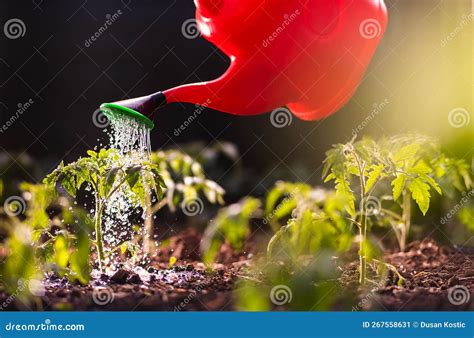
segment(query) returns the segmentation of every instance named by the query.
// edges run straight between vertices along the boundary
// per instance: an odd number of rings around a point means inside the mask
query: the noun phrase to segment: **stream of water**
[[[123,184],[111,197],[107,204],[104,214],[103,223],[103,238],[106,246],[110,249],[118,246],[125,241],[130,241],[136,233],[143,234],[143,227],[132,228],[131,224],[134,224],[143,222],[145,215],[137,212],[137,210],[144,210],[145,207],[141,199],[128,189],[127,185]],[[125,116],[118,115],[110,118],[110,127],[106,132],[109,139],[109,147],[118,150],[121,155],[117,164],[121,166],[138,166],[149,159],[149,155],[151,150],[150,137],[150,130],[144,124]],[[114,254],[109,261],[113,269],[116,254]],[[136,246],[136,250],[140,251],[142,246]]]

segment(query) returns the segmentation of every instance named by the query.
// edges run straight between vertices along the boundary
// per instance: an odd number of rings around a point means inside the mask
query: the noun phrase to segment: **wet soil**
[[[358,298],[360,302],[353,310],[363,309],[368,310],[393,311],[463,311],[474,310],[474,253],[440,246],[432,240],[412,242],[405,252],[399,252],[386,255],[385,262],[392,264],[402,276],[404,280],[399,287],[399,277],[393,272],[388,273],[388,278],[371,290],[359,291]]]
[[[12,302],[5,309],[12,310],[102,310],[108,311],[135,310],[198,311],[234,311],[233,292],[237,280],[249,277],[249,270],[252,265],[252,254],[245,255],[233,253],[225,244],[219,254],[220,263],[208,268],[200,260],[198,246],[200,239],[195,231],[184,231],[168,241],[167,245],[160,248],[155,260],[145,267],[138,267],[131,270],[122,269],[104,274],[94,271],[92,281],[86,286],[74,285],[61,278],[51,276],[45,280],[45,290],[36,303],[25,305],[18,301]],[[349,292],[351,297],[355,296],[357,304],[353,304],[352,311],[367,310],[398,311],[433,311],[474,310],[474,253],[440,246],[431,240],[411,243],[405,252],[390,253],[385,256],[385,261],[393,265],[403,277],[402,284],[396,273],[389,272],[387,277],[378,283],[374,281],[371,287],[360,288],[357,282],[357,262],[344,266],[340,280],[341,294]],[[179,259],[177,265],[170,268],[168,262],[171,255]],[[0,291],[0,305],[9,297]],[[352,310],[337,307],[335,310]]]

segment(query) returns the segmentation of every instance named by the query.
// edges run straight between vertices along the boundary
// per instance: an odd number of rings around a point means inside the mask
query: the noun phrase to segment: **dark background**
[[[72,161],[104,139],[103,131],[92,124],[92,115],[100,103],[147,94],[184,83],[214,79],[226,69],[229,60],[203,38],[187,39],[181,32],[182,22],[194,16],[194,3],[190,0],[146,0],[56,1],[0,0],[0,22],[2,26],[9,18],[20,18],[26,24],[26,35],[20,39],[10,40],[0,33],[0,125],[6,122],[15,112],[17,105],[32,99],[35,103],[6,131],[0,135],[0,145],[3,158],[15,162],[26,152],[39,161],[42,170],[24,173],[32,180],[37,180],[61,160]],[[234,142],[239,147],[244,165],[263,178],[277,177],[313,181],[319,179],[321,162],[325,152],[332,143],[349,141],[353,129],[370,114],[374,104],[389,99],[390,105],[362,131],[370,135],[388,135],[404,131],[416,130],[435,135],[448,134],[455,131],[446,127],[448,111],[459,106],[472,110],[472,25],[464,28],[448,46],[440,48],[440,41],[457,27],[463,15],[470,13],[470,0],[386,0],[390,15],[387,33],[357,94],[341,111],[324,121],[304,122],[294,119],[290,126],[280,129],[271,126],[269,115],[238,117],[207,110],[177,138],[172,132],[187,119],[194,109],[193,105],[171,105],[155,119],[157,126],[152,133],[152,145],[154,149],[179,145],[192,141],[202,141],[207,145],[216,139]],[[103,25],[107,14],[113,14],[120,9],[123,14],[91,47],[85,47],[85,41]]]

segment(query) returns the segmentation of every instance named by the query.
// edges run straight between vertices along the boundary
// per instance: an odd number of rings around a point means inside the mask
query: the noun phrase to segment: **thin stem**
[[[359,175],[361,192],[361,207],[360,222],[359,233],[360,237],[359,252],[360,267],[359,268],[360,272],[359,281],[361,285],[364,285],[366,280],[366,275],[367,265],[365,247],[366,247],[367,229],[367,222],[366,197],[365,188],[366,190],[364,171],[365,173],[365,166],[361,163],[359,158],[355,151],[352,151],[354,157],[357,163],[359,171]]]
[[[99,197],[97,197],[96,204],[95,222],[96,244],[98,256],[99,266],[100,271],[104,272],[104,252],[102,239],[101,218],[103,210],[103,207]]]
[[[393,218],[400,221],[402,220],[402,217],[396,213],[390,210],[383,208],[379,210],[381,211],[379,212],[385,213],[389,215]]]
[[[360,220],[361,227],[359,228],[360,240],[359,250],[360,260],[360,276],[359,281],[361,285],[365,285],[366,271],[367,265],[365,249],[366,244],[367,228],[367,222],[365,201],[363,200],[362,204],[361,221]]]
[[[403,208],[402,219],[403,227],[401,236],[400,249],[401,251],[405,251],[407,239],[408,237],[411,225],[411,201],[410,194],[406,189],[403,193],[402,210]]]

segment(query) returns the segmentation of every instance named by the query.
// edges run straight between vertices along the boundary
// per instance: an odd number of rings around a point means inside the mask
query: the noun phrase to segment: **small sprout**
[[[170,269],[176,264],[177,260],[178,259],[174,256],[171,256],[169,260],[168,268]]]

